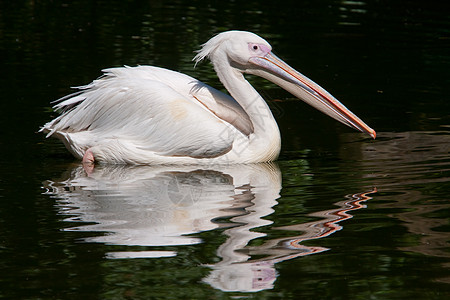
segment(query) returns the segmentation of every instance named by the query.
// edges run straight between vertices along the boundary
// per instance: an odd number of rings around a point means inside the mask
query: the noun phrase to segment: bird
[[[53,107],[59,114],[56,118],[41,127],[41,131],[62,141],[68,150],[84,164],[142,164],[146,165],[169,164],[228,164],[270,162],[277,159],[281,148],[281,137],[277,123],[267,103],[247,80],[243,74],[257,75],[271,81],[305,102],[340,122],[375,138],[377,133],[323,88],[291,67],[272,52],[272,47],[265,39],[252,32],[233,30],[217,34],[201,46],[192,60],[197,64],[206,59],[210,60],[219,79],[229,93],[224,93],[192,77],[175,71],[153,66],[141,65],[133,67],[127,66],[103,69],[103,75],[89,84],[78,87],[76,92],[59,99]]]

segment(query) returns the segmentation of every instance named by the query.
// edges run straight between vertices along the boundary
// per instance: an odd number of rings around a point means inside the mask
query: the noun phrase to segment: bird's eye
[[[258,48],[258,46],[257,45],[253,45],[253,50],[257,50]]]

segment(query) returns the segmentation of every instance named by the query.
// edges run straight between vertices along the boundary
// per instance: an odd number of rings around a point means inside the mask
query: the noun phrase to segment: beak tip
[[[372,129],[373,130],[369,131],[369,133],[373,139],[376,139],[376,131]]]

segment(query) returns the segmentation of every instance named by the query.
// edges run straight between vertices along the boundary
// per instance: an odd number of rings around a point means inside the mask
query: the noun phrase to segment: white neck
[[[254,126],[254,134],[250,136],[255,147],[259,147],[262,152],[277,152],[273,155],[277,156],[280,149],[281,140],[278,126],[269,107],[265,101],[260,95],[246,79],[240,71],[234,68],[227,63],[221,63],[219,64],[214,64],[214,67],[220,80],[225,87],[236,101],[242,106],[249,116]]]

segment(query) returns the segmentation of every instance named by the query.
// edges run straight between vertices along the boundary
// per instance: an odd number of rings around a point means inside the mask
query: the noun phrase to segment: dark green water
[[[267,299],[447,299],[450,295],[450,14],[450,6],[437,1],[295,1],[264,3],[257,1],[172,1],[4,1],[0,3],[0,260],[0,298],[11,299],[227,299],[244,298]],[[90,178],[57,140],[46,140],[37,129],[54,116],[48,103],[71,92],[70,87],[86,84],[101,74],[99,70],[112,66],[150,64],[181,71],[220,88],[211,66],[205,62],[193,69],[194,51],[214,34],[229,29],[250,30],[268,39],[277,55],[327,89],[379,133],[374,141],[311,109],[276,86],[258,78],[249,78],[270,104],[281,129],[283,148],[278,163],[233,167],[98,167]]]

